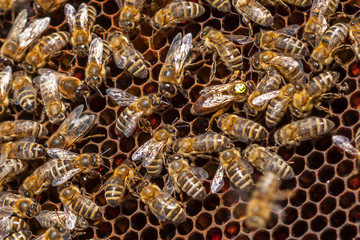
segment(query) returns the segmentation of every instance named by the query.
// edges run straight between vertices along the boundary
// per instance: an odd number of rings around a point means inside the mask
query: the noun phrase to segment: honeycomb
[[[146,211],[145,205],[128,193],[119,207],[110,207],[106,203],[102,186],[113,170],[126,159],[141,145],[152,137],[148,134],[138,130],[132,137],[119,139],[115,132],[115,118],[125,109],[115,105],[106,95],[104,99],[97,93],[93,92],[89,98],[86,112],[96,114],[96,124],[89,134],[103,134],[104,137],[90,139],[76,144],[74,151],[82,153],[94,153],[108,151],[104,154],[105,166],[99,169],[96,174],[77,176],[72,180],[85,189],[90,196],[102,208],[103,218],[94,228],[89,228],[75,239],[123,239],[127,240],[140,239],[210,240],[231,239],[241,240],[252,239],[260,240],[267,239],[304,239],[309,240],[322,239],[327,240],[360,238],[360,174],[354,175],[354,159],[341,151],[332,144],[331,136],[324,136],[315,140],[303,142],[299,147],[293,148],[278,147],[277,151],[294,169],[296,178],[282,182],[282,188],[293,190],[293,194],[286,200],[280,202],[280,210],[273,211],[272,220],[265,229],[250,230],[244,224],[246,206],[250,196],[235,189],[225,176],[225,185],[218,194],[209,193],[211,180],[204,181],[207,193],[203,201],[191,199],[184,194],[183,203],[187,216],[186,222],[176,225],[170,222],[161,222],[151,213]],[[145,20],[140,27],[140,33],[131,39],[135,46],[151,64],[149,79],[135,79],[128,72],[118,69],[113,61],[109,62],[112,77],[107,79],[107,85],[125,90],[137,96],[147,95],[158,91],[158,76],[171,42],[178,32],[189,33],[197,40],[202,29],[207,26],[212,26],[226,34],[240,34],[247,35],[248,31],[235,9],[227,13],[221,13],[203,2],[206,11],[204,15],[194,21],[181,23],[173,30],[154,32]],[[188,96],[188,100],[180,94],[171,100],[172,106],[160,113],[154,113],[148,119],[155,130],[164,124],[171,124],[176,118],[180,118],[175,124],[180,131],[180,137],[200,134],[206,132],[211,114],[200,117],[193,116],[190,112],[191,106],[199,96],[199,91],[206,86],[225,82],[230,73],[223,64],[218,63],[215,80],[209,82],[211,63],[211,55],[205,54],[202,58],[208,62],[191,72],[194,74],[186,77],[183,84]],[[360,89],[360,64],[352,55],[350,63],[342,67],[335,65],[332,69],[341,72],[340,84],[348,87],[340,98],[330,101],[328,106],[332,115],[328,118],[336,123],[335,133],[351,138],[359,127]],[[267,6],[274,16],[274,30],[292,24],[297,24],[302,26],[296,36],[301,39],[303,28],[310,8],[299,8],[290,5],[291,15],[281,6],[273,7]],[[99,24],[108,31],[101,35],[104,39],[107,33],[118,28],[117,23],[120,10],[114,0],[92,0],[87,3],[96,7],[98,14],[95,24]],[[71,63],[74,56],[69,47],[61,55],[53,60],[60,72],[69,72],[83,80],[86,59],[77,58]],[[258,80],[259,72],[252,69],[250,58],[258,50],[250,43],[239,47],[244,55],[244,72],[247,79]],[[36,197],[44,210],[60,210],[61,206],[56,187]],[[51,25],[44,34],[69,29],[64,20],[63,8],[51,15]],[[35,116],[16,107],[2,120],[27,119],[39,119]],[[351,1],[342,1],[338,9],[353,18],[360,9],[359,5]],[[212,180],[219,162],[198,158],[195,163],[207,171]],[[11,18],[9,13],[2,22],[0,36],[2,43],[11,25]],[[23,179],[36,167],[42,163],[34,162],[27,172],[9,184],[15,191]],[[39,236],[45,231],[33,220],[30,224],[34,236]],[[163,188],[166,175],[165,169],[162,176],[151,180]],[[31,19],[44,16],[34,6],[34,14]],[[58,127],[44,122],[51,134]],[[314,110],[314,115],[324,117],[325,113]],[[256,182],[261,174],[255,171],[253,178]],[[82,1],[70,1],[77,8]],[[254,24],[254,33],[260,31],[260,27]],[[310,69],[305,63],[304,70],[310,74]],[[236,143],[238,147],[244,148],[246,144]],[[290,122],[290,118],[284,120],[281,125]],[[220,131],[214,126],[209,126],[213,131]],[[102,86],[100,90],[105,93],[106,87]],[[75,102],[72,107],[80,104]]]

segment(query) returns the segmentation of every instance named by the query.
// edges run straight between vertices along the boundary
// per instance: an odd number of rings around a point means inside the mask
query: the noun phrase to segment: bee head
[[[17,203],[17,207],[20,212],[26,214],[24,215],[28,218],[33,218],[39,214],[39,206],[30,199],[28,198],[23,198]]]
[[[22,64],[22,67],[27,73],[34,74],[36,69],[32,64],[30,64],[26,61],[25,60]]]
[[[256,215],[252,215],[254,216],[250,216],[247,220],[246,218],[246,225],[250,228],[266,227],[266,221],[262,218]],[[257,209],[253,210],[255,209],[252,210],[254,211]],[[255,206],[254,208],[256,208]]]
[[[65,119],[65,114],[63,113],[59,113],[54,115],[50,117],[49,116],[49,121],[54,124],[58,124],[59,123]]]
[[[75,45],[74,47],[74,51],[78,56],[82,57],[86,57],[88,52],[88,49],[86,45],[85,44],[81,44],[79,45]]]
[[[311,69],[315,72],[320,72],[322,70],[323,66],[322,64],[318,62],[311,58],[310,58],[308,62],[310,66]]]
[[[101,81],[100,77],[97,75],[93,75],[88,77],[85,79],[86,82],[89,86],[90,87],[94,89],[96,89]]]
[[[169,157],[168,156],[167,161],[169,163],[173,163],[171,162],[177,161],[181,159],[181,156],[179,155],[173,155]]]
[[[281,145],[282,141],[282,139],[280,131],[279,130],[275,132],[274,136],[274,140],[276,144]]]
[[[245,152],[243,152],[245,157],[248,157],[250,153],[253,149],[257,148],[259,146],[256,144],[252,144],[248,146],[244,151]]]
[[[160,91],[163,96],[164,94],[164,96],[169,98],[174,97],[177,93],[177,89],[175,85],[168,83],[161,83],[160,87]],[[164,71],[164,74],[166,71],[168,70]]]
[[[129,166],[130,168],[135,169],[136,169],[136,165],[133,161],[127,160],[125,160],[124,163],[125,164]]]
[[[213,28],[209,26],[208,26],[204,28],[200,35],[200,39],[201,37],[202,41],[205,37]]]
[[[78,100],[85,98],[83,97],[87,98],[90,94],[90,92],[88,86],[84,84],[82,84],[78,86],[75,92],[75,98]]]
[[[128,20],[119,20],[119,27],[126,29],[131,29],[135,28],[135,24],[132,22]]]
[[[138,187],[137,190],[138,193],[142,193],[141,192],[144,188],[145,187],[149,185],[150,184],[149,180],[145,179],[144,179]]]

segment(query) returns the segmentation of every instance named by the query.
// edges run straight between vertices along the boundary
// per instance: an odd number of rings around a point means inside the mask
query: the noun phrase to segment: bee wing
[[[71,230],[74,229],[76,223],[77,217],[77,216],[73,214],[70,208],[66,205],[64,205],[64,211],[67,215],[67,218],[65,220],[65,224],[67,227],[67,228]]]
[[[144,162],[142,162],[144,167],[148,166],[155,158],[161,150],[165,144],[167,142],[165,141],[157,141],[152,138],[152,139],[149,140],[144,144],[137,149],[132,156],[132,160],[134,161],[141,160]]]
[[[224,185],[224,179],[223,181],[224,171],[223,166],[220,164],[215,174],[211,184],[211,191],[212,193],[216,193],[220,191],[220,190]]]
[[[277,102],[274,107],[272,113],[271,111],[271,116],[273,117],[279,114],[284,108],[290,100],[291,98],[289,97],[287,98],[286,98],[282,100]]]
[[[8,39],[18,40],[20,34],[23,30],[24,29],[27,22],[27,19],[28,13],[26,9],[23,9],[16,18],[8,34]]]
[[[79,120],[79,118],[83,110],[84,106],[85,105],[80,105],[78,106],[68,114],[67,118],[66,118],[57,130],[57,132],[63,131],[67,131],[68,127],[74,122],[78,122]]]
[[[203,88],[199,93],[202,95],[215,93],[219,92],[223,92],[228,90],[231,85],[232,84],[220,84],[218,85],[214,85]]]
[[[317,19],[316,27],[317,29],[315,36],[315,47],[318,46],[319,42],[320,42],[321,38],[327,29],[328,27],[328,23],[324,15],[319,15]]]
[[[147,0],[135,0],[131,2],[135,5],[132,6],[136,9],[139,9],[145,2]],[[116,1],[118,5],[120,10],[122,10],[126,3],[128,2],[126,1],[123,3],[124,0],[116,0]]]
[[[286,34],[287,35],[292,36],[296,34],[300,28],[300,26],[296,24],[293,24],[277,30],[274,32]]]
[[[68,24],[70,31],[72,32],[74,31],[75,19],[76,11],[74,7],[71,4],[67,3],[64,8],[65,16],[65,18]]]
[[[1,218],[8,218],[13,214],[14,210],[14,208],[10,206],[1,206],[0,209],[0,214]],[[0,192],[1,193],[3,193],[3,194],[7,192]],[[1,197],[2,194],[0,194]]]
[[[123,90],[115,88],[111,88],[106,90],[107,93],[118,105],[123,106],[127,106],[131,105],[136,101],[138,100],[138,97],[134,96],[135,95],[130,94]]]
[[[126,123],[124,132],[123,133],[126,137],[130,137],[132,135],[136,128],[139,120],[140,120],[143,115],[143,112],[141,111],[134,114],[129,118],[127,123]]]
[[[261,106],[268,104],[269,101],[274,98],[280,94],[280,90],[274,90],[276,91],[271,91],[260,95],[256,97],[252,100],[252,104],[254,105]]]
[[[88,130],[93,124],[95,119],[95,115],[86,114],[88,115],[86,115],[81,116],[76,122],[74,118],[73,120],[74,120],[67,128],[67,133],[69,137],[68,140],[68,146],[69,146],[86,133]]]
[[[359,150],[358,150],[353,146],[348,138],[340,135],[336,135],[332,136],[333,143],[340,148],[346,152],[352,155],[352,156],[359,157],[360,153]]]
[[[102,63],[103,47],[103,42],[101,38],[94,38],[91,43],[89,49],[88,64],[93,61],[94,61],[99,65],[103,64]]]
[[[225,38],[229,40],[237,43],[241,45],[242,45],[253,42],[255,40],[252,37],[243,35],[225,35]]]
[[[1,73],[0,86],[0,100],[4,101],[6,98],[8,94],[10,87],[12,72],[12,70],[10,66],[8,66],[4,68],[4,69]]]
[[[40,79],[40,90],[42,98],[43,101],[46,108],[54,101],[59,102],[61,102],[61,100],[58,86],[57,81],[56,75],[52,73],[47,76],[41,76]]]
[[[169,174],[163,190],[163,194],[165,199],[166,199],[170,198],[175,189],[173,184],[173,180],[170,174]]]
[[[88,7],[86,3],[82,3],[79,7],[77,12],[75,16],[75,21],[75,24],[80,27],[85,30],[87,30],[88,26]],[[80,20],[78,21],[76,21],[76,20]]]
[[[253,172],[253,168],[250,163],[244,160],[240,159],[239,158],[238,164],[242,166],[249,174],[252,174]]]
[[[79,154],[68,151],[63,149],[55,148],[49,148],[48,150],[47,148],[47,153],[51,158],[55,159],[59,159],[70,160],[75,158],[79,156]]]
[[[0,164],[0,168],[2,168],[0,174],[0,181],[4,179],[13,169],[14,171],[14,167],[15,167],[13,162],[11,161],[7,161],[9,162],[1,163]]]
[[[25,48],[28,46],[42,34],[47,28],[49,24],[51,18],[47,17],[45,18],[38,19],[31,23],[19,36],[19,47],[21,48]]]
[[[151,212],[161,221],[165,221],[166,219],[166,214],[164,210],[166,208],[162,208],[159,212],[156,208],[155,210],[151,205],[149,205]],[[163,201],[165,202],[166,200],[164,199]],[[162,196],[157,196],[160,197]],[[168,207],[169,209],[169,206]]]
[[[236,100],[235,96],[229,95],[213,95],[203,101],[202,106],[205,108],[209,108],[214,107],[225,104],[232,101]]]
[[[1,151],[0,156],[0,165],[6,165],[7,161],[8,154],[7,151]]]
[[[201,167],[190,167],[191,170],[194,175],[200,180],[204,180],[208,178],[209,176],[207,172]]]
[[[64,183],[75,175],[81,171],[81,169],[79,168],[75,168],[77,169],[72,169],[69,171],[65,173],[54,178],[54,180],[52,182],[52,186],[58,186]]]
[[[173,65],[175,69],[176,73],[178,73],[182,71],[184,64],[189,53],[192,47],[192,37],[191,33],[186,34],[183,38],[181,33],[178,33],[173,40],[171,45],[168,51],[165,63]]]

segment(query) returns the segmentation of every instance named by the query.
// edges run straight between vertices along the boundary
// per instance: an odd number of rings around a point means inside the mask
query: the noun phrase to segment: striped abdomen
[[[120,176],[111,176],[107,183],[105,187],[105,198],[108,204],[113,207],[118,206],[123,199],[123,198],[125,191],[125,178]]]
[[[70,204],[71,209],[78,215],[81,216],[85,217],[87,219],[93,220],[97,220],[101,218],[102,214],[99,207],[93,202],[89,199],[80,195],[81,194],[77,193],[79,195],[76,197],[74,197],[74,199]]]
[[[183,191],[187,193],[187,195],[195,199],[202,199],[205,197],[206,193],[204,186],[203,186],[201,181],[196,178],[193,173],[186,169],[184,169],[184,170],[180,172],[175,180],[181,189]]]
[[[160,175],[161,172],[163,167],[163,158],[162,158],[159,153],[156,158],[154,158],[152,162],[150,164],[146,166],[147,173],[151,175],[152,176],[156,176]]]
[[[8,136],[11,137],[18,137],[16,138],[23,137],[21,138],[29,137],[33,137],[38,138],[47,135],[48,131],[43,125],[37,122],[29,120],[17,120],[13,121],[8,121],[0,123],[0,125],[5,125],[7,124],[13,128],[9,131],[12,133]],[[7,133],[3,134],[6,135],[6,134]]]
[[[32,234],[31,231],[27,230],[22,230],[17,232],[16,232],[6,237],[5,240],[26,240],[30,239]]]
[[[76,165],[76,161],[72,160],[54,160],[53,159],[54,163],[50,165],[49,163],[50,170],[48,172],[48,180],[51,181],[52,181],[57,177],[61,175],[63,175],[71,170],[78,168]]]
[[[253,185],[253,181],[250,174],[244,169],[240,167],[239,163],[234,159],[235,160],[230,163],[225,165],[225,172],[228,177],[233,184],[239,189],[245,191],[250,191]]]
[[[246,1],[240,0],[232,0],[233,5],[240,14],[243,14],[248,18],[258,24],[264,26],[269,26],[273,25],[274,21],[274,19],[272,15],[269,10],[268,10],[258,2],[250,0]]]
[[[209,4],[220,11],[225,12],[227,12],[231,10],[231,5],[230,0],[206,0]]]
[[[184,222],[186,218],[185,212],[181,205],[177,202],[171,197],[167,199],[166,198],[160,196],[155,198],[154,199],[150,204],[150,208],[153,212],[157,212],[164,213],[166,219],[172,221],[176,223]]]
[[[284,2],[297,6],[302,7],[307,7],[311,5],[312,4],[312,0],[285,0]]]
[[[32,175],[28,176],[23,182],[19,190],[20,193],[25,196],[33,196],[38,194],[51,184],[50,180],[48,179],[50,174],[49,173],[51,166],[55,163],[53,162],[58,160],[52,160],[45,163],[34,171]]]
[[[27,230],[29,229],[29,225],[26,222],[26,221],[16,216],[11,216],[10,219],[5,220],[9,222],[10,232],[16,232],[22,230]]]
[[[200,153],[209,153],[218,152],[222,149],[221,148],[230,143],[231,143],[231,140],[221,134],[212,132],[208,132],[194,137],[194,143],[192,151],[193,154]]]
[[[122,135],[124,132],[129,123],[128,122],[134,119],[133,118],[132,116],[137,112],[132,108],[134,107],[130,106],[126,108],[125,109],[119,116],[116,121],[115,130],[117,134]]]
[[[274,154],[274,156],[269,156],[269,158],[265,159],[265,161],[262,166],[256,166],[263,172],[270,171],[276,174],[279,178],[284,179],[289,179],[294,177],[295,176],[293,171],[291,167],[289,166],[287,162],[280,157]]]
[[[276,72],[278,71],[272,71],[263,78],[261,80],[257,85],[256,90],[261,92],[262,94],[279,89],[281,86],[283,82],[283,79],[281,75]]]
[[[103,41],[103,55],[102,57],[104,66],[107,62],[107,61],[111,54],[111,49],[110,49],[108,41],[104,40]]]
[[[25,170],[27,166],[21,160],[17,159],[8,159],[4,165],[4,167],[0,167],[0,173],[4,172],[8,172],[8,174],[7,175],[2,177],[2,179],[0,179],[0,185],[1,185],[9,181],[15,177],[16,176],[20,174]]]
[[[283,99],[280,97],[278,96],[276,97],[270,101],[269,105],[268,105],[266,113],[265,118],[266,125],[270,128],[271,128],[277,125],[281,120],[285,114],[288,107],[288,105],[287,103],[283,103],[280,105],[282,109],[278,109],[280,102],[283,102]]]
[[[299,62],[293,58],[292,57],[284,56],[279,56],[275,64],[269,64],[272,66],[276,68],[279,72],[288,82],[295,83],[304,83],[305,74],[303,69]]]
[[[68,32],[62,31],[58,32],[55,32],[47,36],[42,38],[40,42],[36,45],[35,44],[34,49],[37,49],[43,60],[47,58],[53,54],[59,51],[67,45],[72,35]]]
[[[176,20],[179,22],[196,18],[202,15],[205,11],[205,9],[200,5],[196,3],[184,1],[182,2],[178,2],[170,4],[167,7],[172,15],[170,18],[172,21]]]
[[[324,118],[314,117],[310,117],[293,123],[291,123],[295,125],[295,128],[300,139],[304,140],[311,139],[314,137],[325,134],[332,130],[335,125],[332,121],[329,120]]]
[[[335,86],[340,76],[341,75],[337,72],[324,72],[313,78],[312,79],[306,86],[306,91],[307,89],[308,94],[314,98],[320,97],[322,94],[330,90],[331,87]]]
[[[146,78],[148,75],[148,71],[147,71],[145,63],[143,59],[136,50],[129,46],[126,46],[122,48],[117,52],[113,54],[120,56],[118,57],[115,56],[115,62],[117,57],[121,59],[124,58],[126,59],[124,66],[128,71],[136,77],[141,78]]]
[[[23,72],[22,75],[15,77],[13,81],[13,96],[15,104],[19,104],[25,111],[29,112],[33,112],[35,108],[36,104],[36,100],[37,92],[35,88],[32,84],[32,82],[29,76],[23,74],[26,74]]]
[[[87,28],[89,31],[92,27],[95,21],[97,12],[94,6],[90,5],[87,5],[87,9],[88,13],[87,12],[88,18],[88,24]],[[82,23],[81,25],[82,20],[81,16],[84,11],[86,11],[86,8],[84,7],[80,7],[78,11],[75,16],[75,23],[74,25],[78,27],[81,27]]]
[[[233,43],[225,39],[222,45],[216,47],[219,55],[221,59],[229,70],[232,72],[234,72],[243,68],[243,62],[242,57],[240,52]]]
[[[280,34],[275,41],[275,49],[281,52],[287,53],[291,53],[298,54],[305,56],[309,56],[310,54],[308,49],[306,45],[301,41],[294,37],[283,34]]]
[[[37,158],[43,157],[46,153],[45,148],[41,145],[37,143],[29,142],[24,142],[18,141],[20,142],[11,142],[2,146],[1,150],[4,150],[8,152],[8,158],[16,158],[24,160],[36,159]]]

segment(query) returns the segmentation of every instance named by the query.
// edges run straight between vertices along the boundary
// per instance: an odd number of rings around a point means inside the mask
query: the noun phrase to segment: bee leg
[[[216,70],[216,62],[218,55],[216,52],[213,54],[213,61],[211,69],[211,73],[209,81],[211,81],[215,78]]]
[[[209,128],[211,127],[214,121],[217,117],[225,112],[230,108],[230,104],[228,104],[228,105],[217,111],[211,118],[209,122]]]
[[[152,127],[149,121],[145,118],[141,118],[139,121],[139,128],[143,131],[152,135]]]
[[[252,25],[249,19],[243,15],[242,14],[242,19],[243,21],[247,26],[249,30],[249,35],[252,36],[253,34],[253,30]]]
[[[329,100],[341,98],[341,95],[340,95],[336,93],[325,93],[321,95],[320,100],[324,100],[327,101]]]
[[[286,5],[288,4],[286,4],[281,0],[277,0],[277,1],[280,5],[286,9],[289,14],[290,17],[291,15],[291,11],[289,7]]]
[[[103,34],[106,33],[106,29],[101,26],[102,25],[97,24],[95,25],[93,25],[92,30],[92,32],[99,34]]]

